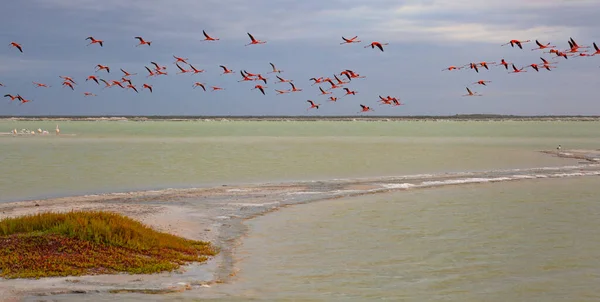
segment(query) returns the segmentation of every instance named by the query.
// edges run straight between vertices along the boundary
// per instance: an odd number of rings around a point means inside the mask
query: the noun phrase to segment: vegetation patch
[[[0,278],[35,278],[57,276],[72,276],[121,273],[144,274],[172,271],[189,262],[203,262],[218,252],[209,242],[190,240],[165,233],[158,232],[130,218],[114,213],[95,211],[76,211],[67,213],[45,213],[0,220]]]

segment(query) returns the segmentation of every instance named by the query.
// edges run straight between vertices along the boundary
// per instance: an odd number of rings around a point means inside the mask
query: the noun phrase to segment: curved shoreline
[[[411,189],[439,187],[440,186],[534,179],[586,176],[600,176],[600,165],[592,163],[600,156],[600,152],[591,150],[566,150],[561,152],[545,151],[540,152],[570,159],[587,160],[587,163],[566,166],[455,173],[412,175],[393,177],[350,179],[272,184],[244,185],[191,189],[176,189],[68,197],[14,202],[0,204],[0,219],[45,211],[98,210],[114,211],[138,220],[158,230],[193,239],[208,241],[221,248],[221,253],[206,264],[188,266],[179,272],[150,275],[115,275],[55,278],[48,278],[37,280],[3,280],[0,290],[0,297],[20,297],[30,295],[49,295],[69,293],[95,293],[100,292],[121,293],[125,292],[164,293],[198,289],[229,280],[235,275],[235,250],[247,232],[244,221],[294,204]]]

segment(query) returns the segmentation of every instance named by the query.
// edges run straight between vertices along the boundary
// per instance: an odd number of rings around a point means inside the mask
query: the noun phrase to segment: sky
[[[3,17],[0,24],[0,64],[0,94],[20,95],[33,101],[22,105],[7,98],[0,99],[0,115],[20,116],[35,115],[232,115],[388,115],[393,116],[475,114],[552,115],[600,115],[600,101],[597,96],[600,82],[600,56],[559,58],[542,50],[533,50],[536,39],[566,51],[571,37],[582,47],[600,41],[596,22],[600,1],[594,0],[368,0],[302,0],[173,0],[169,1],[147,0],[29,0],[3,2]],[[338,100],[331,103],[309,79],[313,77],[332,77],[347,68],[367,78],[354,79],[343,87],[358,91],[356,95],[343,96],[344,90],[331,90]],[[540,56],[556,63],[553,71],[526,69],[526,73],[510,74],[502,67],[480,68],[479,73],[469,69],[441,71],[451,65],[461,66],[473,62],[499,62],[502,58],[518,67],[541,62]],[[140,93],[117,87],[105,88],[85,79],[91,74],[107,80],[121,79],[120,68],[139,74],[129,77]],[[241,82],[240,69],[268,77],[266,96],[251,88],[260,82]],[[286,83],[275,83],[269,62],[284,71],[279,76],[293,80],[300,92],[277,95],[274,89],[286,90],[292,87]],[[189,59],[189,63],[206,72],[198,74],[178,74],[173,55]],[[148,77],[144,66],[152,67],[151,60],[167,67],[168,76]],[[379,95],[396,97],[405,105],[395,107],[379,104]],[[195,82],[226,88],[215,92],[191,88]],[[76,81],[75,90],[63,86],[61,76],[70,76]],[[523,49],[503,44],[513,39],[532,41],[523,44]],[[340,45],[343,36],[349,38],[358,35],[361,43]],[[245,46],[249,41],[248,32],[267,44]],[[365,46],[374,41],[385,43],[383,52]],[[153,42],[151,46],[137,46],[136,35]],[[88,45],[87,36],[103,40],[104,46]],[[221,40],[212,42],[203,41],[202,30]],[[234,70],[235,74],[221,75],[220,64]],[[96,64],[108,65],[112,72],[96,71]],[[464,97],[467,87],[483,96]],[[374,112],[359,113],[361,104],[370,106]],[[319,109],[308,110],[308,99],[320,105]],[[21,43],[23,53],[9,46],[10,42]],[[152,85],[153,93],[141,88],[144,83]],[[472,84],[480,80],[492,81],[485,86]],[[32,81],[47,84],[49,88],[35,87]],[[94,93],[94,97],[85,97],[84,92]]]

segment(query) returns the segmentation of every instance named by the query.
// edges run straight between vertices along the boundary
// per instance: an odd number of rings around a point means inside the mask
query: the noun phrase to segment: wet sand
[[[551,151],[540,151],[541,156],[557,156],[565,158],[565,166],[541,168],[417,175],[396,177],[353,179],[272,184],[229,186],[194,189],[176,189],[68,197],[7,203],[0,203],[0,219],[49,211],[58,212],[77,210],[100,210],[120,213],[142,222],[158,230],[192,239],[208,241],[220,248],[220,253],[206,263],[189,265],[176,272],[150,275],[107,275],[76,277],[45,278],[37,280],[13,279],[0,281],[0,296],[4,300],[15,300],[28,296],[47,296],[67,294],[120,293],[152,293],[156,294],[198,290],[222,282],[228,282],[235,273],[234,251],[246,231],[245,220],[291,205],[315,201],[402,190],[472,183],[483,183],[501,181],[517,181],[526,179],[553,178],[576,176],[600,176],[600,165],[595,163],[600,159],[600,150],[555,150]]]

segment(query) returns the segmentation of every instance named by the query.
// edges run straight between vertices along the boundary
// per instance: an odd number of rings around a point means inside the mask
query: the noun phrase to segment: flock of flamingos
[[[366,78],[350,69],[345,69],[338,74],[334,74],[333,78],[320,76],[309,79],[313,85],[318,85],[318,95],[327,96],[329,102],[335,102],[339,99],[333,94],[336,89],[345,91],[341,97],[354,96],[358,93],[345,86],[353,80]],[[460,66],[449,66],[441,71],[453,71],[465,69],[471,70],[477,73],[483,68],[487,70],[494,66],[503,67],[510,73],[519,73],[526,72],[529,67],[537,72],[544,70],[550,71],[556,67],[557,62],[552,62],[540,56],[541,62],[531,64],[517,68],[515,64],[502,59],[498,62],[473,62]],[[112,75],[110,66],[98,64],[93,75],[89,75],[85,80],[109,88],[117,86],[123,89],[129,89],[138,93],[145,88],[149,93],[153,93],[153,86],[144,82],[141,86],[135,86],[130,78],[138,74],[131,73],[121,68],[120,80],[106,80],[100,77],[98,73],[103,73],[107,76]],[[572,37],[568,41],[569,48],[564,50],[558,50],[556,45],[544,44],[535,39],[536,46],[532,51],[541,50],[558,58],[567,59],[571,56],[584,57],[594,56],[600,54],[600,50],[595,42],[590,46],[581,46]],[[262,82],[251,88],[265,95],[269,78],[264,77],[261,73],[251,73],[241,69],[239,73],[242,78],[237,82]],[[274,89],[277,94],[283,94],[301,92],[302,88],[297,88],[293,81],[282,76],[283,70],[279,70],[273,63],[269,63],[272,69],[267,74],[275,74],[274,83],[286,83],[290,85],[288,90]],[[205,69],[198,69],[188,62],[186,58],[173,55],[178,74],[196,74],[203,73]],[[144,66],[147,73],[145,78],[164,76],[168,75],[167,68],[153,61],[148,66]],[[397,97],[379,95],[378,104],[383,105],[399,106],[404,105]],[[74,91],[77,83],[73,78],[66,76],[58,76],[63,80],[62,86]],[[209,86],[205,83],[195,82],[191,87],[205,90],[218,91],[226,88],[215,86]],[[523,45],[530,42],[530,40],[512,40],[502,46],[506,45],[523,50]],[[4,94],[12,101],[17,100],[22,104],[32,102],[19,94]],[[363,47],[383,52],[385,43],[375,41]],[[268,43],[265,41],[256,39],[252,34],[247,33],[250,40],[246,46],[253,46]],[[357,36],[346,38],[342,36],[342,41],[339,45],[361,43]],[[86,45],[97,45],[102,48],[105,42],[91,36],[84,39],[90,42]],[[150,47],[153,43],[139,36],[134,38],[139,42],[136,46]],[[10,42],[10,46],[20,53],[24,53],[24,48],[18,42]],[[222,75],[233,75],[238,73],[221,64]],[[203,30],[204,39],[200,41],[216,42],[221,39],[210,36]],[[375,111],[369,106],[360,104],[360,110],[356,113]],[[306,100],[309,105],[308,109],[318,109],[320,105],[312,100]],[[482,96],[482,94],[473,91],[467,86],[467,92],[464,96]],[[471,85],[487,86],[491,81],[479,80]],[[32,82],[35,87],[42,88],[50,88],[48,84],[36,82]],[[83,92],[84,97],[92,97],[97,95],[90,92]],[[590,53],[588,49],[593,47],[594,51]],[[1,82],[0,87],[6,87]]]

